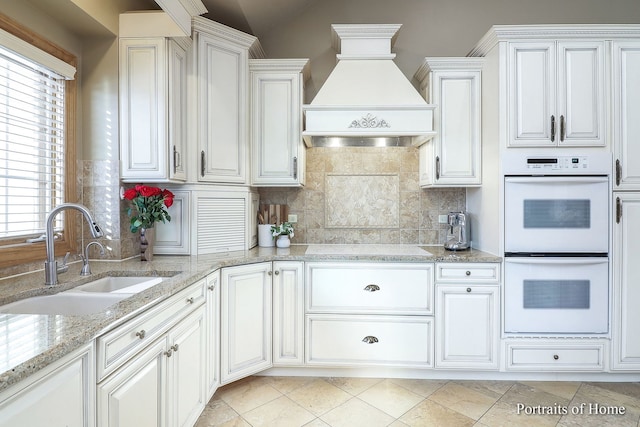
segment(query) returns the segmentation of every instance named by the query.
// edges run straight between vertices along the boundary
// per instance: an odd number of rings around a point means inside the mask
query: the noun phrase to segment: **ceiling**
[[[203,16],[244,32],[251,34],[259,38],[265,35],[272,29],[294,17],[311,4],[320,1],[318,0],[201,0],[209,12]]]

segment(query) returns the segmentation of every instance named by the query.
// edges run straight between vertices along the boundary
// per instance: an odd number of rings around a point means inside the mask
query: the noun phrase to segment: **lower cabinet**
[[[272,366],[272,279],[272,262],[267,262],[223,268],[221,272],[221,384],[226,384],[268,368]]]
[[[273,360],[274,366],[304,365],[304,271],[303,262],[289,261],[274,261],[273,266],[273,326],[272,330]]]
[[[220,384],[220,287],[220,271],[217,270],[206,277],[206,318],[207,331],[206,340],[206,378],[207,400],[211,398]]]
[[[39,372],[0,393],[0,426],[4,427],[31,426],[50,426],[91,427],[96,425],[93,400],[95,395],[95,371],[93,345],[89,345],[56,362]]]
[[[555,372],[568,371],[602,371],[605,367],[605,361],[607,345],[607,340],[601,339],[572,339],[568,340],[556,339],[539,339],[523,340],[514,339],[505,341],[506,357],[506,370],[511,371],[551,371]]]
[[[207,330],[204,287],[206,280],[201,280],[164,302],[97,339],[98,355],[98,375],[101,379],[97,388],[97,418],[99,426],[190,426],[195,423],[207,401],[206,390],[206,358]]]

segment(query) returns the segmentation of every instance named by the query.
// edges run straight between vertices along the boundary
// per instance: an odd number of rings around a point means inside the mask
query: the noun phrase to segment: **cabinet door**
[[[605,83],[604,70],[604,42],[558,42],[558,103],[556,120],[560,120],[556,128],[556,140],[559,145],[602,146],[606,145],[605,134],[605,106],[606,102],[604,92]]]
[[[272,325],[271,314],[272,294],[271,263],[257,263],[243,266],[231,267],[222,269],[221,310],[221,384],[225,384],[271,367],[272,359],[271,330]]]
[[[613,47],[613,148],[616,161],[616,176],[615,189],[640,189],[640,140],[640,82],[640,41],[633,42],[614,42]]]
[[[291,261],[273,262],[273,357],[274,365],[301,365],[304,361],[303,349],[304,345],[304,300],[303,263]]]
[[[498,293],[498,285],[436,285],[436,329],[435,340],[436,356],[435,361],[436,367],[447,368],[488,369],[497,369],[498,365],[497,355],[499,338],[498,333],[499,306]]]
[[[29,426],[53,426],[90,427],[95,425],[95,415],[93,402],[95,386],[95,366],[93,362],[94,355],[91,349],[84,348],[49,367],[18,384],[0,393],[0,426],[4,427]]]
[[[187,139],[187,125],[186,121],[187,103],[187,77],[188,79],[187,47],[174,40],[168,40],[168,129],[169,139],[168,143],[169,167],[169,178],[173,180],[186,180],[186,174],[184,164]]]
[[[174,202],[169,211],[171,217],[171,221],[164,223],[160,222],[156,223],[154,227],[156,230],[154,246],[154,254],[163,254],[189,255],[191,247],[191,231],[190,222],[191,218],[190,201],[190,191],[169,189],[175,194]]]
[[[552,130],[557,130],[559,124],[556,115],[556,82],[555,77],[556,63],[555,42],[524,42],[510,43],[508,64],[509,68],[508,100],[509,128],[509,134],[508,145],[513,146],[551,146],[556,144],[556,136],[552,136]],[[552,116],[556,123],[552,125]]]
[[[98,385],[97,397],[98,425],[106,427],[121,427],[136,426],[145,427],[168,426],[164,415],[167,407],[166,366],[166,338],[161,338],[137,355],[105,381]]]
[[[207,314],[206,326],[208,331],[206,334],[207,343],[206,344],[206,386],[207,389],[206,400],[211,398],[220,384],[220,287],[220,271],[218,270],[206,277],[207,285],[207,295],[206,306]]]
[[[640,266],[637,261],[637,255],[640,250],[640,222],[636,219],[640,218],[640,193],[614,193],[617,204],[615,211],[619,212],[619,217],[614,224],[613,263],[614,296],[613,307],[613,337],[612,341],[613,351],[612,369],[619,369],[640,370],[640,336],[637,330],[640,323],[640,285]]]
[[[303,79],[301,70],[307,61],[293,60],[258,60],[250,60],[251,90],[251,129],[252,151],[252,185],[261,186],[299,186],[304,184],[304,147],[301,134],[302,130]]]
[[[166,118],[167,106],[166,92],[167,88],[167,54],[165,38],[120,38],[120,68],[120,144],[121,178],[126,181],[157,180],[166,179],[168,166],[167,149],[167,122]]]
[[[206,391],[205,376],[206,371],[205,360],[206,331],[205,322],[205,307],[202,306],[183,320],[170,331],[168,338],[168,357],[169,365],[167,387],[170,392],[170,402],[167,406],[169,425],[181,427],[194,425],[207,402],[205,395]]]
[[[247,166],[248,116],[247,112],[248,96],[248,52],[245,47],[239,46],[224,39],[199,32],[197,53],[198,73],[199,124],[198,181],[247,184]]]

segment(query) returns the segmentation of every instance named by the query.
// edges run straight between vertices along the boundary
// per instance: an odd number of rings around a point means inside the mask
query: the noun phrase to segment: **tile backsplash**
[[[298,216],[293,243],[384,243],[436,245],[444,242],[447,229],[446,225],[438,224],[438,215],[465,208],[465,192],[463,188],[440,189],[421,189],[419,185],[419,162],[418,149],[411,147],[390,147],[318,148],[307,149],[306,187],[302,188],[259,188],[261,203],[288,204],[290,213]]]

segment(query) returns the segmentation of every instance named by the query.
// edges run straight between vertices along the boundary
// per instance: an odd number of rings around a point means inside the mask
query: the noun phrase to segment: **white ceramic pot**
[[[286,248],[290,247],[290,239],[288,235],[279,235],[276,242],[276,246],[279,248]]]
[[[275,247],[275,240],[271,232],[271,228],[274,224],[258,224],[258,245],[261,247]]]

